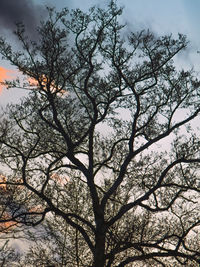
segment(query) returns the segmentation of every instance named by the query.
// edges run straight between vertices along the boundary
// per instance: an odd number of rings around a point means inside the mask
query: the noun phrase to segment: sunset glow
[[[58,182],[58,184],[62,185],[66,185],[67,183],[68,181],[69,183],[69,179],[67,177],[63,177],[55,173],[51,175],[51,179],[57,182]]]
[[[10,70],[0,66],[0,91],[1,93],[4,86],[3,82],[4,83],[6,79],[11,79],[13,76],[13,72],[15,71]]]
[[[3,212],[2,215],[1,219],[4,220],[8,220],[8,221],[6,222],[2,222],[0,225],[0,232],[2,232],[6,233],[10,231],[11,229],[9,228],[11,228],[17,224],[14,220],[13,222],[12,219],[8,213],[9,212]],[[7,179],[4,175],[0,174],[0,191],[1,195],[5,195],[6,198],[6,195],[9,195],[9,191],[6,184]],[[10,220],[9,222],[9,220],[9,218]]]
[[[38,87],[42,86],[45,91],[47,90],[47,86],[48,82],[47,77],[46,79],[45,75],[41,75],[40,80],[41,85],[36,79],[32,78],[28,78],[28,80],[29,86],[33,88],[34,89],[38,88]],[[62,95],[66,93],[66,91],[62,89],[52,81],[51,84],[50,89],[51,93],[58,93]]]

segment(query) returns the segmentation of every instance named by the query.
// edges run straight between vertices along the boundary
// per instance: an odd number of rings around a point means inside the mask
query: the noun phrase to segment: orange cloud
[[[1,92],[4,86],[3,83],[6,79],[11,79],[13,76],[13,72],[15,71],[10,70],[0,66],[0,92]]]
[[[7,233],[11,230],[12,230],[13,227],[17,225],[17,222],[11,220],[6,222],[0,223],[0,232]],[[5,215],[4,218],[1,218],[6,220],[9,219],[9,215]]]
[[[7,80],[12,80],[16,78],[19,73],[18,71],[10,69],[5,68],[1,66],[0,67],[0,94],[4,86],[6,85],[3,83]],[[42,85],[44,90],[48,89],[47,88],[47,79],[45,75],[41,74],[40,80],[39,82],[35,79],[34,78],[26,77],[27,79],[26,81],[28,82],[27,87],[28,85],[29,89],[36,89]],[[50,91],[53,93],[57,93],[62,96],[62,95],[66,93],[66,91],[61,88],[52,81],[51,84]]]

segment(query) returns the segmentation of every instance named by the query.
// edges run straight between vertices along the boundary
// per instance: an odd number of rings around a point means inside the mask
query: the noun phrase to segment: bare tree
[[[199,149],[200,143],[198,134],[189,124],[200,115],[199,83],[193,71],[176,70],[173,60],[177,54],[187,47],[186,37],[180,34],[176,40],[171,36],[158,37],[149,31],[131,32],[127,33],[125,25],[121,25],[118,18],[123,12],[111,1],[107,9],[93,8],[84,14],[80,9],[69,12],[65,9],[58,13],[49,8],[49,19],[42,23],[38,31],[38,42],[31,41],[26,37],[24,25],[18,25],[16,34],[23,47],[18,53],[2,38],[0,42],[0,53],[15,66],[28,80],[23,83],[20,79],[6,85],[27,89],[31,92],[18,105],[9,105],[1,116],[0,137],[0,163],[9,170],[5,174],[7,180],[0,183],[9,187],[12,193],[12,202],[2,203],[1,222],[13,221],[21,225],[35,226],[54,215],[63,222],[63,229],[67,229],[69,246],[73,247],[72,266],[91,266],[95,267],[110,266],[165,266],[167,260],[175,265],[199,266],[200,252],[198,241],[200,217],[199,206],[199,166],[200,160]],[[168,142],[170,136],[171,142],[167,151],[156,146],[162,142]],[[4,215],[9,214],[9,218]]]

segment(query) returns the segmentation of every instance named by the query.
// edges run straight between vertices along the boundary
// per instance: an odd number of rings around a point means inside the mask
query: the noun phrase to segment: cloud
[[[25,24],[27,32],[31,37],[35,37],[36,33],[35,29],[38,23],[46,14],[46,10],[44,6],[40,5],[35,5],[32,0],[0,0],[0,34],[5,33],[12,31],[13,32],[16,28],[15,24],[19,22],[23,22]]]

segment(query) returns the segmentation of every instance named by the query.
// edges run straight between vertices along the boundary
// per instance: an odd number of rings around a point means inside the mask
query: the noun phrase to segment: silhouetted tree
[[[0,183],[9,187],[12,193],[12,205],[2,202],[1,222],[13,221],[19,224],[35,226],[54,216],[63,224],[62,230],[58,227],[55,231],[68,233],[67,242],[72,251],[69,266],[91,266],[95,267],[110,266],[165,266],[165,262],[171,262],[175,265],[197,266],[200,261],[199,236],[200,210],[198,202],[200,189],[199,184],[200,143],[198,133],[189,125],[200,113],[200,98],[199,83],[192,71],[176,70],[172,59],[187,46],[186,37],[180,34],[176,40],[169,36],[158,37],[149,31],[127,32],[125,25],[120,24],[118,17],[123,13],[112,0],[107,9],[91,8],[87,14],[78,9],[69,13],[66,9],[58,13],[49,8],[49,19],[42,23],[38,31],[38,42],[33,42],[26,37],[24,26],[20,24],[17,29],[16,34],[22,45],[22,49],[17,52],[2,38],[0,42],[0,51],[4,58],[10,61],[28,80],[23,83],[21,78],[13,82],[7,83],[8,87],[20,87],[31,91],[19,104],[9,105],[2,115],[0,124],[0,163],[7,168],[7,180]],[[169,150],[163,148],[160,141],[168,143]]]

